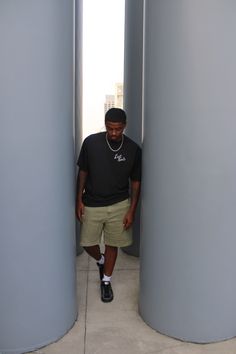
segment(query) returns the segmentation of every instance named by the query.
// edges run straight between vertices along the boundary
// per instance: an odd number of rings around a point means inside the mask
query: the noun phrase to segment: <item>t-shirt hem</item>
[[[109,206],[123,201],[129,198],[129,195],[128,195],[115,199],[107,201],[91,201],[83,200],[84,205],[88,207],[98,207]]]

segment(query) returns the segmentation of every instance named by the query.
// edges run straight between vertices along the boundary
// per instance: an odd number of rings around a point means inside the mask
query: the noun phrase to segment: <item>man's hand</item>
[[[76,210],[76,215],[80,222],[82,222],[83,218],[82,218],[84,214],[84,204],[81,202],[80,201],[77,205]]]
[[[124,229],[127,230],[133,223],[135,215],[136,208],[137,206],[140,193],[140,181],[131,181],[131,202],[130,207],[128,211],[124,217],[123,221]]]
[[[76,203],[76,210],[75,210],[77,218],[78,218],[81,223],[83,221],[82,218],[84,214],[84,205],[82,201],[82,198],[86,181],[88,172],[81,170],[80,169],[78,174],[77,181],[77,187],[76,196],[77,194]]]
[[[129,210],[126,214],[123,220],[124,229],[126,230],[133,224],[134,218],[134,214],[133,212]]]

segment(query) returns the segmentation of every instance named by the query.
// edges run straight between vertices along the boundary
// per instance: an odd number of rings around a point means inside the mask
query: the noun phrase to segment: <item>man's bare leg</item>
[[[105,252],[104,256],[105,256],[104,272],[107,276],[111,276],[113,272],[117,257],[118,252],[118,248],[116,247],[106,245],[105,248]],[[95,246],[84,247],[85,251],[93,258],[97,261],[99,261],[101,258],[101,253],[99,245],[95,245]]]
[[[101,257],[101,253],[99,245],[94,245],[96,246],[83,247],[87,253],[97,261],[99,261]]]
[[[118,248],[116,247],[106,245],[105,248],[105,256],[104,273],[105,275],[110,277],[112,275],[116,261],[118,252]]]
[[[104,302],[109,302],[113,300],[113,291],[111,285],[111,277],[113,272],[117,257],[118,252],[118,248],[116,247],[105,245],[105,257],[104,270],[104,274],[101,283],[101,300]]]

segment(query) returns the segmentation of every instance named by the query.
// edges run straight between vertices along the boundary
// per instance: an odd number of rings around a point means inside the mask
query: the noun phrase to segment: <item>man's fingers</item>
[[[125,230],[129,228],[131,224],[129,220],[127,219],[125,219],[123,223],[124,228]]]
[[[84,209],[85,208],[80,208],[77,213],[78,217],[78,218],[80,221],[81,223],[83,221]]]

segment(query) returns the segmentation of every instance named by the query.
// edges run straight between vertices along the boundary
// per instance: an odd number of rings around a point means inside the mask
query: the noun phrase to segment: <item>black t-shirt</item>
[[[117,152],[113,152],[109,147],[106,140],[106,132],[89,135],[84,141],[81,149],[78,161],[79,169],[88,172],[83,199],[84,204],[91,207],[100,206],[107,206],[129,198],[129,179],[136,181],[141,181],[141,148],[133,141],[125,135],[122,147]],[[118,149],[122,142],[109,142],[113,150]]]

